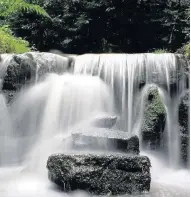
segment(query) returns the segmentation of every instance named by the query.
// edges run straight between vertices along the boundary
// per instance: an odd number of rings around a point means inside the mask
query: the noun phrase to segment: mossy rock
[[[47,163],[48,175],[49,179],[59,187],[64,192],[69,192],[77,190],[83,190],[93,195],[107,196],[111,194],[115,196],[119,195],[143,193],[150,191],[151,176],[150,171],[151,164],[149,158],[145,156],[122,154],[118,153],[112,154],[104,154],[100,153],[96,154],[88,154],[84,153],[80,154],[69,153],[67,154],[57,154],[51,155],[48,159]]]
[[[150,89],[148,95],[144,112],[144,118],[141,131],[142,135],[142,140],[143,146],[148,147],[148,146],[152,149],[157,149],[162,146],[162,136],[164,131],[166,120],[166,112],[165,107],[161,99],[158,91],[157,88],[153,88],[155,89]]]
[[[9,63],[8,64],[3,84],[3,90],[7,90],[11,91],[13,90],[15,91],[20,89],[23,85],[29,83],[33,77],[33,79],[35,78],[36,70],[36,62],[32,59],[26,56],[14,55],[13,55]]]
[[[180,101],[179,110],[179,117],[180,135],[180,139],[181,153],[181,157],[182,165],[187,166],[188,168],[190,161],[189,162],[190,155],[189,157],[190,153],[189,148],[190,140],[189,123],[189,106],[190,108],[189,99],[189,92],[187,91],[183,96]]]

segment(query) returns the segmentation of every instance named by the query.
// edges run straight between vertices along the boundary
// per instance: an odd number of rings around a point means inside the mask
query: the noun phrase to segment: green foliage
[[[13,34],[11,30],[10,30],[8,26],[4,25],[5,26],[0,27],[0,54],[3,53],[20,53],[29,52],[30,50],[29,43],[21,38],[16,38]]]
[[[180,48],[176,51],[176,53],[184,55],[187,59],[190,59],[190,43],[186,43],[188,44],[185,44]]]
[[[190,43],[186,45],[185,48],[185,56],[188,58],[190,58]]]
[[[5,17],[13,14],[19,12],[35,12],[37,14],[42,15],[48,17],[49,17],[48,13],[42,8],[38,5],[32,4],[29,3],[24,0],[0,0],[0,16],[1,16]]]
[[[49,17],[50,17],[46,11],[38,5],[29,3],[27,1],[23,0],[0,0],[0,16],[2,20],[0,22],[0,53],[22,53],[31,51],[31,49],[29,46],[29,42],[19,37],[17,39],[7,24],[9,24],[9,19],[12,15],[14,17],[16,13],[34,13],[42,16]]]
[[[165,107],[160,96],[157,88],[155,88],[149,90],[149,98],[146,105],[145,111],[144,126],[144,130],[146,131],[160,133],[161,126],[165,124],[164,123],[166,118],[166,112]]]
[[[151,105],[150,106],[151,111],[153,111],[153,113],[157,115],[160,114],[164,114],[165,112],[165,108],[160,96],[158,90],[156,89],[153,90],[152,89],[150,93],[153,97],[153,101]]]
[[[152,53],[158,54],[167,53],[171,53],[166,49],[157,49]]]
[[[142,1],[132,0],[104,0],[30,0],[31,3],[38,4],[48,12],[52,19],[48,21],[46,17],[36,16],[32,13],[20,13],[11,18],[11,25],[16,33],[18,35],[25,38],[39,50],[42,51],[47,51],[55,48],[63,51],[66,53],[75,53],[79,54],[86,53],[120,52],[131,53],[139,53],[146,52],[152,49],[167,49],[172,52],[174,52],[181,47],[183,43],[187,43],[189,39],[189,30],[188,9],[189,5],[188,0],[181,2],[177,0],[173,1],[169,0],[164,1],[158,0],[146,0]]]

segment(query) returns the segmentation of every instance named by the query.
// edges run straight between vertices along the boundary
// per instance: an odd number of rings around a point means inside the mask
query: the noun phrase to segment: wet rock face
[[[65,192],[71,191],[78,190],[76,189],[84,190],[92,194],[99,195],[117,195],[130,194],[136,192],[150,191],[150,184],[151,180],[150,173],[150,167],[151,165],[148,157],[142,156],[131,156],[119,154],[111,155],[106,155],[86,154],[82,155],[64,154],[57,154],[49,157],[47,163],[47,167],[49,175],[49,179],[56,184],[62,188]]]
[[[179,107],[179,123],[181,127],[181,133],[185,134],[189,134],[189,125],[188,121],[189,115],[189,92],[186,92],[182,98],[181,97],[181,101]]]
[[[146,105],[146,107],[144,113],[144,118],[141,131],[142,135],[142,141],[144,148],[149,147],[152,149],[157,149],[161,147],[163,134],[165,126],[166,120],[166,113],[164,105],[160,97],[157,89],[153,89],[155,90],[150,91]]]
[[[49,53],[45,53],[31,52],[32,53],[27,53],[19,55],[13,55],[9,62],[8,63],[3,85],[3,89],[8,90],[15,90],[19,89],[25,84],[30,82],[31,79],[33,83],[36,79],[38,79],[42,76],[48,73],[63,73],[68,67],[68,59],[59,55]]]
[[[57,54],[48,53],[30,52],[31,53],[27,53],[15,55],[16,54],[10,55],[10,60],[5,63],[7,65],[4,65],[6,69],[5,72],[2,85],[2,89],[6,94],[8,98],[8,102],[12,100],[12,95],[16,94],[12,92],[16,92],[28,85],[32,83],[34,83],[39,80],[43,77],[48,73],[58,73],[60,74],[66,71],[69,71],[71,62],[68,57],[63,57]],[[2,56],[0,61],[0,63],[3,62],[3,57],[5,58],[6,55]]]
[[[190,141],[189,124],[189,106],[190,108],[189,101],[189,92],[186,92],[184,96],[181,99],[181,101],[179,107],[179,118],[180,130],[180,134],[181,152],[181,157],[183,165],[188,166],[189,166],[190,161],[189,160],[189,147]]]
[[[124,152],[128,153],[139,154],[140,150],[139,149],[139,140],[137,136],[135,135],[130,135],[126,132],[116,130],[101,128],[92,128],[94,127],[86,129],[78,130],[72,134],[72,143],[73,143],[72,147],[77,150],[81,149],[96,150],[108,150]]]
[[[13,56],[8,65],[4,80],[3,86],[3,90],[15,90],[15,91],[19,89],[25,84],[29,83],[35,76],[36,71],[36,66],[37,66],[35,61],[28,57],[22,56],[24,57],[17,55],[13,55]]]

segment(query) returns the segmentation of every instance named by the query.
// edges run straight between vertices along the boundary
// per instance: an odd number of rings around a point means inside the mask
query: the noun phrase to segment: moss
[[[161,98],[157,89],[155,89],[151,91],[150,94],[153,95],[153,100],[152,104],[148,106],[150,108],[150,112],[151,111],[155,114],[164,114],[165,112],[165,108]]]
[[[29,43],[21,38],[18,38],[14,36],[12,32],[7,25],[5,25],[0,27],[0,54],[3,53],[22,53],[31,51],[30,46],[29,48]]]
[[[165,107],[164,105],[157,89],[153,89],[151,90],[150,90],[144,113],[144,119],[141,131],[142,135],[143,145],[147,147],[148,146],[153,149],[157,149],[156,148],[161,146],[161,141],[163,132],[165,127],[166,117],[166,112]]]
[[[166,53],[171,53],[166,49],[156,49],[153,53],[157,54]]]
[[[186,45],[185,46],[185,56],[188,58],[190,58],[190,43]]]
[[[180,48],[176,51],[176,53],[181,54],[183,54],[189,61],[190,57],[190,43],[186,43],[188,44],[185,44]]]

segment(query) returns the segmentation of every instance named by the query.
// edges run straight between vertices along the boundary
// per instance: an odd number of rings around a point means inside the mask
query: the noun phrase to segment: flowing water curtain
[[[16,157],[13,151],[16,147],[15,146],[15,140],[13,139],[11,134],[13,133],[13,127],[10,114],[9,109],[7,106],[6,100],[3,94],[0,94],[0,126],[1,124],[0,131],[0,166],[10,164],[16,161]]]
[[[89,55],[79,56],[76,60],[75,73],[88,73],[91,75],[97,75],[101,77],[111,88],[114,93],[115,97],[118,102],[116,104],[118,107],[119,112],[122,116],[124,126],[122,127],[127,131],[132,132],[133,123],[132,119],[134,110],[133,108],[136,97],[140,94],[140,89],[146,84],[151,84],[153,83],[168,89],[171,72],[174,72],[175,67],[172,67],[176,64],[170,59],[173,59],[173,55],[168,54],[163,56],[162,55],[146,54],[136,54],[132,55],[124,54],[107,54],[95,55]]]
[[[185,71],[186,63],[182,56],[171,54],[99,54],[86,54],[77,57],[75,64],[74,73],[78,73],[92,75],[97,75],[111,87],[115,97],[115,103],[117,107],[120,118],[120,129],[133,133],[138,133],[140,136],[141,123],[143,118],[144,100],[145,91],[149,90],[150,86],[158,87],[160,96],[165,106],[167,113],[167,139],[170,158],[173,158],[172,164],[176,159],[176,163],[178,162],[179,142],[178,115],[177,108],[178,108],[177,101],[181,93],[187,88],[186,85]],[[143,90],[144,86],[147,88]],[[138,98],[144,98],[142,100]]]
[[[10,135],[17,140],[17,146],[15,149],[15,154],[22,160],[25,156],[30,157],[36,157],[36,161],[38,161],[40,157],[44,157],[50,154],[63,144],[63,139],[71,134],[72,128],[81,123],[83,128],[85,122],[97,115],[108,114],[114,114],[113,105],[113,99],[107,85],[97,77],[63,74],[64,75],[49,74],[42,82],[38,83],[27,89],[20,92],[20,94],[11,106],[11,116],[14,126],[14,130]]]

